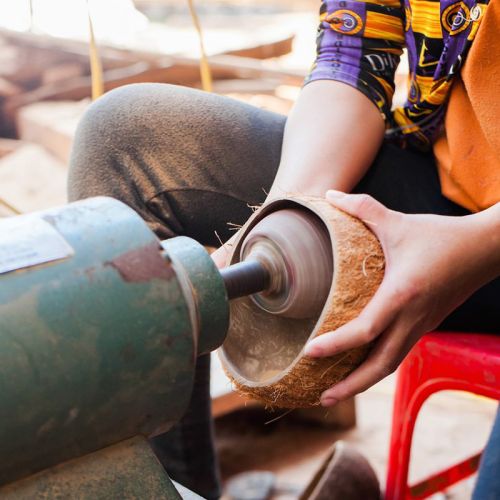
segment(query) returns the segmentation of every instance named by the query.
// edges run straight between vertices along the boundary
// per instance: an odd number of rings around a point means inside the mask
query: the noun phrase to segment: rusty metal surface
[[[20,268],[0,275],[0,484],[5,484],[71,458],[77,457],[139,434],[148,435],[168,429],[184,412],[190,397],[194,372],[195,350],[189,309],[171,264],[161,248],[158,240],[138,215],[128,207],[115,200],[100,198],[81,202],[31,216],[40,217],[54,228],[74,250],[74,254],[58,261]]]
[[[182,498],[170,480],[145,439],[138,436],[121,443],[64,463],[7,486],[0,488],[0,497],[4,500],[62,499],[73,500],[108,500],[112,499],[129,500],[138,499],[142,500],[155,499],[178,500]]]
[[[109,265],[116,269],[124,281],[141,283],[150,281],[156,279],[162,279],[168,281],[175,277],[175,273],[171,265],[165,265],[165,260],[158,250],[158,242],[153,243],[130,251],[115,258],[111,261],[104,264]]]

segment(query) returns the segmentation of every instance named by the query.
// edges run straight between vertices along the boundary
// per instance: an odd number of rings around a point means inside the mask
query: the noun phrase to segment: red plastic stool
[[[500,400],[500,336],[480,334],[434,332],[426,335],[419,341],[401,365],[399,370],[394,405],[385,500],[415,499],[424,498],[444,489],[474,473],[478,467],[480,454],[471,457],[412,486],[408,486],[408,470],[413,431],[419,410],[426,399],[434,393],[443,390],[461,390]]]

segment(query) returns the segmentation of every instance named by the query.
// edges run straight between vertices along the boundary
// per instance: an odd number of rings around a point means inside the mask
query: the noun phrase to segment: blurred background
[[[61,203],[65,200],[65,176],[73,134],[79,119],[89,104],[92,91],[89,51],[89,15],[92,23],[104,91],[135,82],[163,82],[201,88],[200,64],[200,37],[194,26],[187,0],[106,0],[21,0],[0,3],[0,156],[9,163],[0,167],[0,214],[30,211]],[[209,57],[214,92],[231,96],[280,113],[287,113],[298,93],[303,79],[314,59],[317,4],[312,0],[245,1],[209,0],[194,4],[202,28],[205,51]],[[31,172],[35,163],[39,165],[36,173]]]
[[[0,216],[7,217],[65,203],[68,160],[76,125],[91,101],[92,87],[90,51],[97,54],[92,63],[103,70],[100,80],[105,91],[135,82],[160,82],[203,88],[200,72],[200,41],[187,0],[18,0],[0,3]],[[214,354],[212,385],[213,407],[223,479],[227,485],[237,474],[252,470],[272,471],[277,476],[277,492],[274,498],[294,498],[309,480],[336,440],[346,440],[369,459],[383,484],[386,470],[394,378],[390,377],[357,398],[328,411],[319,408],[311,411],[271,412],[234,394]],[[319,0],[197,0],[195,4],[212,79],[212,91],[284,114],[288,113],[300,91],[303,79],[314,60]],[[446,392],[432,397],[426,404],[417,424],[411,466],[411,482],[424,477],[481,449],[486,440],[496,408],[496,403],[465,394]],[[471,478],[437,498],[469,499],[473,482]],[[404,62],[398,70],[395,103],[404,101],[406,72]],[[89,14],[95,37],[94,47],[90,42]]]

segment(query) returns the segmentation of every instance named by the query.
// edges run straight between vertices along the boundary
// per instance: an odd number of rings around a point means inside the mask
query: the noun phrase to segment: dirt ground
[[[256,408],[243,409],[218,419],[216,425],[216,437],[220,458],[223,479],[227,480],[240,472],[252,470],[267,470],[276,473],[279,491],[272,500],[293,500],[306,485],[323,460],[332,444],[338,440],[343,440],[364,454],[376,472],[382,487],[384,487],[387,463],[393,393],[395,380],[393,375],[356,398],[357,424],[355,428],[343,431],[304,422],[294,418],[293,412],[273,422],[267,423],[281,413],[271,414]],[[425,404],[417,422],[412,453],[410,473],[410,483],[416,482],[481,450],[487,439],[497,407],[497,402],[458,392],[442,392],[430,398]],[[458,484],[443,494],[434,495],[434,499],[443,498],[457,500],[465,500],[470,498],[475,478],[471,478]]]

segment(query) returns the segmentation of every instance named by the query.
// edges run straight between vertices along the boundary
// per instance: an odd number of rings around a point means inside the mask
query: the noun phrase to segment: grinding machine
[[[0,498],[182,498],[151,451],[147,438],[166,431],[185,413],[192,389],[196,356],[216,349],[223,343],[230,324],[230,301],[249,296],[253,305],[267,314],[305,323],[320,314],[332,285],[333,257],[328,233],[319,217],[300,206],[284,206],[258,221],[238,247],[239,261],[219,272],[205,248],[186,236],[160,242],[142,219],[128,206],[109,198],[94,198],[37,213],[0,220]]]

